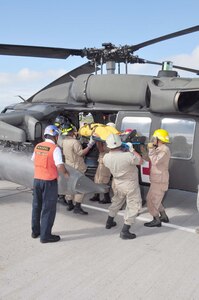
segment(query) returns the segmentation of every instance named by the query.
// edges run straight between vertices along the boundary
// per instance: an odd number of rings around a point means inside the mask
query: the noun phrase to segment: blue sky
[[[93,1],[89,0],[79,1],[56,0],[36,0],[32,1],[18,0],[0,0],[0,44],[12,44],[42,46],[70,48],[99,47],[105,42],[111,42],[117,46],[126,44],[131,45],[136,44],[167,34],[190,27],[198,25],[199,21],[198,13],[199,9],[199,0],[166,1],[146,0],[135,1],[131,0],[116,1],[110,0]],[[33,94],[56,78],[86,62],[86,58],[70,57],[65,60],[19,57],[9,56],[0,56],[0,110],[6,105],[19,101],[16,95],[28,98]],[[199,69],[199,31],[191,34],[179,37],[146,47],[134,53],[142,58],[155,61],[172,60],[174,64]],[[156,75],[159,68],[151,65],[136,65],[129,67],[129,73]],[[180,76],[194,76],[192,73],[179,72]]]

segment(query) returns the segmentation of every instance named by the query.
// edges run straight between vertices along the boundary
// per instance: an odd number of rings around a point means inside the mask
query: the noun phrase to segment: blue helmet
[[[57,127],[54,125],[50,125],[46,127],[44,132],[44,136],[47,135],[54,136],[58,136],[59,135],[59,131]]]

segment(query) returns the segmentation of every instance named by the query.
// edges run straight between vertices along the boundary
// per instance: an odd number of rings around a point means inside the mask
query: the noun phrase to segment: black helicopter
[[[165,128],[170,134],[171,143],[170,145],[172,156],[170,164],[170,188],[193,192],[197,191],[199,179],[199,78],[180,78],[178,74],[173,68],[188,71],[199,75],[199,70],[174,65],[170,62],[161,63],[140,58],[133,53],[140,49],[169,39],[199,31],[199,25],[153,39],[134,45],[128,45],[117,47],[111,43],[104,43],[101,48],[92,48],[76,49],[0,44],[0,55],[7,55],[65,59],[72,55],[76,56],[87,57],[88,62],[55,80],[33,95],[28,99],[11,107],[5,108],[0,115],[0,136],[1,146],[0,169],[0,178],[16,182],[25,185],[30,185],[29,179],[32,175],[32,168],[30,174],[24,174],[24,159],[28,157],[26,169],[30,169],[29,158],[35,144],[42,139],[42,134],[46,125],[53,123],[57,115],[66,116],[78,129],[80,125],[80,116],[92,113],[93,121],[99,123],[115,122],[117,129],[123,131],[128,128],[136,129],[137,133],[149,139],[154,130],[158,128]],[[128,65],[133,63],[152,64],[163,66],[156,76],[152,76],[128,74]],[[142,166],[140,173],[140,182],[142,186],[149,183],[148,164]],[[120,63],[125,63],[125,74],[120,74]],[[106,63],[107,74],[103,74],[103,67]],[[118,67],[118,72],[116,75],[116,63]],[[77,178],[75,173],[73,180]],[[68,184],[67,189],[71,189]]]

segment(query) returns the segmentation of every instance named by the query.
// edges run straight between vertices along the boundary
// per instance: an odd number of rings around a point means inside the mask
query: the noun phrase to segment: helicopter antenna
[[[27,102],[26,98],[25,100],[21,95],[16,95],[16,97],[18,97],[24,101],[25,102]]]

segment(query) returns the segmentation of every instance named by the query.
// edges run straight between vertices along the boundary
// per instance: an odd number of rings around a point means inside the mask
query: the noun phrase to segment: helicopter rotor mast
[[[119,65],[121,62],[125,64],[126,68],[126,75],[127,73],[127,69],[128,63],[134,64],[135,63],[147,63],[151,64],[162,65],[162,63],[149,61],[147,60],[141,59],[137,56],[133,55],[133,53],[141,48],[173,38],[199,31],[199,25],[192,27],[179,31],[169,34],[153,39],[146,41],[142,43],[130,46],[128,45],[117,47],[111,43],[103,43],[104,49],[95,49],[95,57],[93,57],[93,48],[87,49],[87,58],[91,60],[99,60],[103,60],[107,67],[107,73],[110,73],[109,66],[112,65],[111,73],[114,73],[115,69],[114,67],[116,61]],[[175,68],[196,73],[198,75],[199,71],[194,69],[184,67],[176,66],[172,66]]]
[[[173,38],[199,31],[199,25],[196,26],[192,27],[169,34],[152,39],[139,44],[131,45],[118,46],[118,47],[111,43],[103,43],[102,46],[104,48],[87,48],[81,49],[59,48],[52,47],[34,46],[18,45],[4,44],[0,44],[0,55],[23,56],[35,57],[46,58],[63,59],[67,59],[70,55],[75,56],[85,57],[92,62],[95,67],[95,73],[97,73],[97,66],[101,65],[101,73],[103,69],[103,64],[106,64],[107,73],[111,74],[115,74],[115,63],[118,63],[118,70],[120,70],[119,63],[124,63],[126,67],[126,74],[127,72],[127,65],[137,63],[147,63],[151,64],[162,65],[162,63],[154,62],[139,58],[139,57],[134,55],[134,52],[140,49],[153,44]],[[196,73],[197,75],[199,72],[199,70],[190,69],[185,67],[175,66],[175,68]]]

